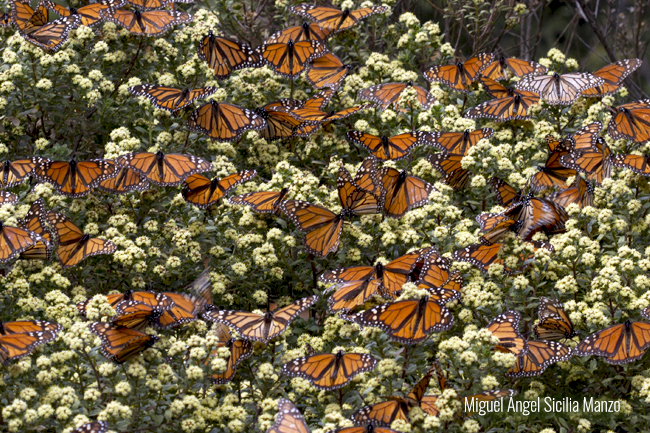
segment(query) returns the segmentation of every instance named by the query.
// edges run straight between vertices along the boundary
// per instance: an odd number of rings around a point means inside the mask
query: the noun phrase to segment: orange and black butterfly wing
[[[26,40],[48,51],[56,51],[68,40],[68,36],[70,31],[78,27],[81,23],[81,17],[78,15],[69,15],[71,16],[62,17],[54,21],[48,23],[37,29],[25,36]]]
[[[601,185],[603,180],[611,176],[612,160],[611,152],[605,141],[599,137],[595,148],[579,151],[574,151],[561,157],[560,162],[565,167],[586,173],[588,179],[592,181],[597,185]]]
[[[44,344],[56,338],[55,336],[48,332],[27,332],[23,333],[0,335],[0,363],[7,365],[12,361],[23,357],[30,354],[37,346]]]
[[[51,211],[47,214],[47,220],[49,225],[53,230],[53,234],[57,244],[58,244],[56,252],[59,260],[64,268],[73,267],[86,258],[97,255],[104,254],[112,254],[117,248],[115,244],[107,240],[91,237],[86,235],[64,215]]]
[[[231,339],[224,345],[230,348],[230,355],[227,362],[227,368],[223,373],[213,374],[210,378],[212,384],[219,385],[227,383],[231,381],[235,374],[237,366],[243,361],[251,356],[253,351],[253,346],[250,341],[242,340],[237,340]],[[216,355],[216,350],[213,354]]]
[[[358,21],[366,18],[372,15],[385,12],[388,8],[384,6],[376,6],[368,7],[351,11],[349,10],[342,11],[338,9],[305,4],[301,4],[290,8],[291,12],[301,16],[315,21],[331,35],[346,30],[355,25]]]
[[[463,155],[443,152],[427,156],[427,160],[432,166],[432,167],[441,173],[443,182],[447,184],[456,190],[464,188],[469,180],[470,176],[469,170],[462,168],[462,163]]]
[[[208,34],[202,38],[199,44],[198,51],[199,58],[207,62],[209,66],[214,71],[216,79],[225,79],[234,71],[245,68],[259,67],[261,63],[259,54],[249,46],[227,38],[216,36],[210,30]]]
[[[325,258],[328,253],[337,251],[343,224],[343,218],[327,209],[304,201],[288,200],[282,203],[279,208],[293,223],[298,229],[306,234],[304,240],[305,247],[308,252]]]
[[[300,412],[291,401],[283,398],[280,398],[278,402],[278,410],[279,412],[275,424],[268,429],[266,433],[310,433],[309,429],[304,418]]]
[[[0,322],[0,335],[3,335],[32,332],[51,333],[54,337],[57,335],[63,330],[63,326],[59,324],[52,322],[37,320],[24,320],[22,321],[6,322],[4,323]]]
[[[625,59],[606,66],[593,73],[593,75],[604,80],[604,84],[582,91],[582,96],[593,97],[600,97],[612,94],[618,90],[624,79],[641,65],[642,61],[639,59]]]
[[[40,3],[35,12],[31,7],[30,2],[24,2],[17,0],[10,1],[12,11],[11,16],[21,35],[23,36],[28,35],[47,24],[49,21],[49,12],[45,5]]]
[[[100,182],[97,186],[100,189],[109,193],[122,194],[133,191],[146,191],[149,187],[149,180],[136,171],[126,167],[120,167],[117,172],[117,175]]]
[[[492,177],[490,181],[491,188],[496,198],[499,205],[504,206],[508,206],[514,203],[519,202],[522,198],[522,191],[518,191],[514,188],[501,179],[496,177]]]
[[[317,23],[304,23],[300,26],[295,26],[277,32],[270,36],[266,41],[266,43],[288,43],[290,40],[294,42],[308,41],[313,40],[322,43],[324,43],[330,35],[329,31],[324,29]]]
[[[349,141],[360,144],[370,151],[374,156],[380,160],[398,160],[408,156],[410,151],[414,147],[423,144],[423,134],[418,131],[409,132],[391,137],[379,137],[369,134],[363,133],[359,131],[350,131],[346,133],[346,137]]]
[[[139,331],[116,325],[112,323],[94,322],[89,325],[90,331],[99,337],[102,343],[101,352],[108,359],[118,364],[121,364],[152,346],[160,337],[147,335]]]
[[[393,400],[385,401],[368,406],[363,407],[355,412],[350,418],[357,424],[367,425],[390,426],[396,420],[409,421],[408,414],[410,408],[404,399],[400,398]]]
[[[133,12],[121,9],[107,9],[100,12],[100,16],[106,20],[114,23],[126,29],[133,34],[139,36],[158,36],[166,33],[169,29],[175,25],[188,23],[194,18],[185,12],[169,10],[158,10],[143,12],[137,10]]]
[[[554,299],[542,297],[540,301],[539,309],[538,313],[539,321],[533,328],[536,338],[544,340],[569,339],[574,337],[577,333],[574,329],[573,324],[560,302]]]
[[[565,209],[569,204],[576,203],[582,208],[589,206],[593,206],[594,194],[594,186],[590,181],[586,181],[577,175],[573,185],[562,191],[555,192],[547,198]]]
[[[381,285],[381,280],[371,279],[373,280],[362,280],[339,283],[333,287],[335,291],[328,300],[329,309],[333,312],[342,311],[350,311],[357,307],[362,305],[369,299],[375,295],[380,293]]]
[[[315,304],[319,297],[315,295],[300,299],[286,306],[276,310],[273,313],[273,319],[268,332],[268,339],[274,338],[284,332],[293,320],[299,316],[303,312]]]
[[[70,433],[106,433],[108,430],[108,425],[106,421],[93,421],[93,422],[85,424],[75,429]]]
[[[413,87],[417,93],[418,100],[424,109],[429,109],[436,100],[431,94],[421,87],[412,84],[411,82],[407,83],[392,82],[372,86],[359,90],[356,97],[360,100],[367,100],[373,102],[378,109],[384,110],[392,104],[395,109],[399,108],[400,97],[403,90],[408,87]]]
[[[612,157],[612,163],[614,166],[621,167],[629,169],[638,174],[644,176],[650,176],[650,158],[645,156],[626,154],[622,155],[616,155]]]
[[[2,165],[0,173],[0,188],[9,188],[17,185],[21,183],[32,174],[35,167],[48,160],[42,158],[37,157],[33,158],[11,161],[6,160]]]
[[[500,340],[499,344],[494,348],[500,351],[513,353],[518,356],[524,354],[528,351],[528,344],[519,331],[521,316],[519,312],[515,310],[511,310],[494,318],[486,328]]]
[[[136,96],[143,96],[150,100],[156,107],[173,113],[187,106],[197,99],[205,98],[213,94],[218,89],[215,87],[207,87],[191,90],[180,90],[172,87],[150,84],[143,84],[129,87],[129,91]]]
[[[614,140],[626,139],[640,143],[650,140],[650,99],[645,99],[622,105],[613,110],[613,114],[608,127],[608,133]]]
[[[432,184],[418,177],[410,175],[403,171],[399,172],[391,168],[383,168],[379,171],[378,175],[383,187],[383,195],[382,197],[384,213],[388,216],[394,218],[399,218],[412,209],[425,205],[429,201],[429,196],[435,189]]]
[[[118,170],[115,162],[108,160],[91,160],[76,162],[74,159],[69,162],[61,161],[45,161],[35,167],[35,174],[39,181],[44,182],[51,183],[58,192],[68,197],[76,198],[84,196],[90,193],[99,183],[116,175]]]
[[[532,74],[535,75],[543,74],[547,72],[547,68],[533,61],[529,61],[515,58],[506,58],[502,57],[490,63],[482,72],[483,75],[493,80],[506,80],[509,78],[506,73],[506,70],[510,70],[515,75],[520,78],[526,75]]]
[[[572,355],[570,348],[562,344],[551,341],[528,341],[528,352],[518,357],[513,368],[506,373],[506,376],[515,378],[537,376],[541,375],[550,364],[570,359]]]
[[[232,189],[242,183],[250,180],[258,173],[254,170],[246,170],[226,177],[222,179],[216,179],[210,180],[199,174],[195,174],[189,177],[185,181],[185,185],[182,191],[182,195],[186,201],[199,207],[206,209],[215,203]]]
[[[503,264],[503,260],[499,258],[498,254],[501,247],[501,243],[496,243],[491,245],[477,244],[473,244],[465,248],[458,250],[453,253],[453,260],[467,262],[477,267],[483,272],[487,272],[488,268],[493,264]]]
[[[513,95],[493,100],[482,103],[475,107],[471,108],[465,113],[465,117],[471,119],[484,118],[493,119],[500,122],[504,122],[510,120],[527,120],[531,118],[528,112],[530,107],[539,103],[539,97],[535,96],[525,96],[517,93]]]
[[[293,377],[300,377],[309,381],[318,389],[323,390],[332,390],[341,388],[349,382],[352,378],[361,373],[373,370],[377,362],[375,358],[370,355],[353,353],[349,354],[344,354],[340,352],[335,354],[331,353],[317,353],[295,359],[283,365],[280,373]]]
[[[119,166],[129,168],[133,170],[155,184],[162,186],[175,186],[180,184],[188,177],[193,174],[207,171],[212,169],[212,164],[201,158],[192,155],[176,154],[164,154],[161,152],[154,153],[142,152],[140,153],[131,153],[123,155],[116,159],[116,162]]]
[[[284,197],[288,194],[288,188],[284,188],[280,191],[274,191],[254,192],[232,197],[228,199],[229,203],[236,205],[245,205],[251,207],[255,212],[264,213],[278,213],[280,204],[283,202]]]
[[[225,141],[233,141],[240,137],[243,133],[251,129],[258,130],[264,128],[266,124],[265,120],[254,111],[231,104],[225,103],[219,103],[212,101],[203,105],[191,113],[187,125],[190,130],[201,132],[214,140]]]
[[[255,111],[265,122],[265,126],[261,129],[260,133],[262,137],[269,141],[288,138],[295,136],[295,129],[303,123],[294,117],[290,112],[285,111],[286,107],[280,107],[275,103],[270,103],[263,107],[259,107]]]
[[[347,170],[342,165],[339,170],[337,181],[337,187],[341,204],[345,211],[354,215],[374,214],[379,212],[381,208],[381,203],[380,198],[372,193],[361,188],[356,184]]]
[[[19,223],[20,227],[31,231],[37,234],[41,237],[34,245],[21,253],[20,257],[26,259],[50,260],[53,247],[53,238],[50,230],[46,222],[46,212],[43,199],[38,199],[33,203],[24,219]]]
[[[343,64],[338,57],[331,53],[328,53],[323,56],[314,59],[309,68],[305,77],[311,86],[317,89],[328,87],[334,89],[338,89],[350,70],[350,66]]]
[[[272,70],[278,74],[291,79],[297,78],[306,68],[309,62],[315,58],[323,55],[326,49],[324,45],[314,40],[296,42],[290,41],[287,43],[271,43],[265,44],[258,48],[261,58]]]
[[[625,323],[613,326],[592,334],[579,343],[574,350],[574,354],[578,356],[595,355],[606,357],[605,361],[611,364],[624,364],[629,363],[641,358],[644,354],[646,349],[650,346],[650,323],[644,322],[632,322],[628,320]]]
[[[18,227],[5,226],[0,223],[0,263],[6,263],[43,240],[41,236],[29,230]]]

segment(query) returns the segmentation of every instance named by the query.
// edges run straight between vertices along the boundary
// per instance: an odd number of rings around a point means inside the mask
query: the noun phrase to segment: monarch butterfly
[[[576,176],[573,185],[562,191],[556,192],[547,197],[548,199],[565,208],[570,204],[574,203],[578,204],[581,208],[588,206],[593,206],[594,194],[594,187],[592,183],[583,179],[579,176]]]
[[[317,89],[326,88],[338,89],[352,67],[353,66],[344,64],[335,54],[328,53],[313,60],[305,76],[306,79],[311,86]]]
[[[49,23],[49,12],[43,3],[39,3],[35,12],[31,7],[30,2],[23,2],[18,0],[14,0],[10,2],[11,4],[11,15],[14,22],[22,36],[29,35]]]
[[[52,241],[52,236],[50,230],[47,226],[46,221],[46,212],[43,199],[38,199],[33,203],[25,217],[19,222],[19,226],[24,229],[28,230],[40,236],[40,239],[31,247],[22,252],[20,257],[24,259],[29,259],[50,260],[53,248]]]
[[[508,206],[514,203],[521,201],[523,192],[522,191],[518,191],[514,188],[501,179],[496,177],[494,177],[489,180],[493,192],[496,198],[499,205],[504,206]]]
[[[10,26],[13,22],[13,20],[10,14],[6,13],[2,13],[2,15],[0,15],[0,26],[1,26],[5,28]]]
[[[8,204],[17,204],[20,200],[18,196],[12,193],[4,191],[0,191],[0,206],[2,206]]]
[[[265,121],[265,126],[260,130],[260,135],[268,141],[272,141],[291,137],[295,136],[295,130],[302,122],[298,120],[281,106],[279,102],[273,102],[262,107],[255,109],[255,113]],[[296,108],[301,105],[294,105]]]
[[[188,89],[178,89],[166,86],[150,84],[143,84],[129,87],[129,92],[136,96],[142,96],[148,99],[158,108],[174,113],[192,103],[194,100],[206,98],[216,92],[217,87],[205,87],[192,90]]]
[[[593,73],[593,75],[604,80],[604,84],[582,91],[582,96],[593,97],[601,97],[615,93],[619,88],[624,79],[641,65],[642,61],[639,59],[625,59],[606,66]]]
[[[486,77],[481,77],[480,80],[487,92],[497,99],[492,100],[482,103],[477,106],[470,109],[465,113],[465,117],[470,119],[483,118],[493,119],[500,122],[511,120],[527,120],[531,118],[527,111],[533,106],[539,103],[539,95],[533,92],[518,91],[509,87],[505,87]]]
[[[416,344],[427,339],[431,333],[450,329],[453,324],[453,317],[450,311],[428,296],[416,300],[398,301],[378,306],[352,316],[346,316],[347,319],[364,327],[376,327],[385,331],[391,340],[408,345]]]
[[[231,338],[230,332],[226,326],[218,323],[216,332],[219,340],[216,349],[209,355],[212,357],[218,356],[219,348],[226,347],[231,350],[227,362],[227,366],[224,372],[211,375],[211,384],[220,385],[230,382],[233,378],[235,374],[237,366],[244,360],[250,357],[253,351],[253,346],[250,341],[244,340],[236,340]]]
[[[613,163],[610,149],[604,139],[598,137],[593,147],[582,150],[575,150],[560,158],[560,163],[564,166],[587,174],[587,178],[592,181],[597,185],[601,185],[603,180],[610,177]]]
[[[199,174],[195,174],[189,177],[185,181],[185,185],[182,191],[183,198],[189,203],[193,204],[198,207],[206,209],[215,203],[229,191],[240,184],[248,181],[258,174],[255,170],[246,170],[228,176],[222,179],[214,178],[211,180]]]
[[[487,65],[482,72],[482,75],[492,80],[505,80],[509,79],[506,69],[510,71],[516,76],[520,78],[526,75],[532,74],[533,75],[545,74],[549,70],[545,67],[533,61],[529,61],[515,58],[507,58],[502,56]]]
[[[437,416],[437,409],[434,404],[438,396],[428,396],[424,395],[429,385],[432,375],[437,369],[433,366],[413,388],[406,397],[400,397],[396,396],[390,397],[388,401],[384,401],[373,405],[363,407],[352,414],[351,418],[355,424],[371,425],[376,426],[390,426],[394,420],[401,420],[409,422],[409,413],[412,408],[419,406],[430,415]],[[375,432],[379,433],[379,429],[374,429]]]
[[[81,18],[81,25],[92,27],[100,23],[102,19],[100,16],[100,11],[105,9],[121,7],[123,3],[121,0],[103,0],[100,2],[86,5],[79,8],[67,8],[57,4],[49,0],[42,0],[41,4],[51,11],[54,11],[61,16],[65,17],[78,14]]]
[[[344,386],[353,378],[359,374],[373,370],[376,366],[377,360],[370,355],[353,353],[345,354],[341,350],[336,353],[323,353],[313,354],[295,359],[283,365],[280,373],[293,377],[300,377],[309,381],[318,389],[323,390],[331,390],[338,389]]]
[[[431,132],[423,134],[426,144],[434,146],[445,152],[455,154],[466,155],[468,150],[475,145],[482,139],[490,139],[494,132],[491,128],[481,128],[483,129],[472,131],[466,130],[462,133],[458,132]]]
[[[617,155],[613,156],[611,161],[614,166],[625,168],[629,169],[638,174],[644,176],[650,176],[650,158],[646,156],[635,155],[631,154],[625,155]]]
[[[146,191],[149,187],[149,182],[146,177],[143,176],[134,170],[124,167],[118,167],[117,175],[100,182],[97,187],[102,190],[110,193],[123,194],[132,191]]]
[[[93,238],[88,234],[83,232],[65,216],[56,212],[50,211],[47,216],[48,223],[53,229],[53,235],[58,245],[56,253],[58,259],[64,268],[74,267],[85,258],[102,254],[112,254],[117,248],[115,244],[109,241],[97,238]]]
[[[564,208],[547,199],[533,197],[531,192],[521,202],[513,204],[502,213],[518,223],[514,232],[523,239],[528,240],[536,233],[543,230],[546,234],[553,234],[565,232],[565,223],[569,218]]]
[[[324,43],[330,35],[330,32],[324,29],[317,23],[304,23],[300,26],[294,26],[281,31],[276,32],[267,39],[265,43],[288,43],[290,40],[294,42],[311,41],[315,41],[320,43]]]
[[[528,341],[528,351],[524,354],[518,357],[513,368],[506,372],[506,376],[515,378],[537,376],[541,375],[546,369],[551,364],[562,361],[566,361],[572,357],[570,348],[562,344],[551,341]]]
[[[627,320],[623,323],[612,326],[592,334],[587,337],[578,344],[574,350],[574,355],[579,356],[595,355],[605,357],[605,361],[610,364],[627,364],[639,359],[644,355],[645,351],[650,345],[650,323],[642,322],[633,322]]]
[[[35,348],[56,338],[56,336],[48,332],[26,332],[14,334],[0,335],[0,362],[7,366],[10,362],[30,354]]]
[[[28,249],[34,246],[39,242],[44,242],[43,238],[39,235],[29,230],[17,227],[6,226],[0,221],[0,263],[5,263],[11,260]]]
[[[541,297],[538,313],[539,321],[533,328],[536,338],[544,340],[569,339],[579,334],[574,329],[573,324],[560,302],[556,300],[543,297]]]
[[[106,421],[93,421],[95,422],[88,423],[81,426],[72,431],[71,433],[106,433],[108,429],[108,425]]]
[[[99,337],[102,343],[101,352],[106,358],[117,364],[121,364],[152,346],[158,341],[159,337],[148,335],[139,331],[111,323],[95,322],[88,325],[91,332]]]
[[[342,310],[350,311],[355,307],[361,305],[371,297],[378,292],[389,298],[395,299],[402,287],[409,279],[411,273],[419,261],[425,260],[432,254],[437,253],[433,247],[429,247],[411,252],[396,259],[385,265],[378,263],[374,266],[365,266],[336,269],[332,271],[326,271],[319,277],[321,281],[338,283],[333,287],[337,290],[328,300],[331,312]]]
[[[408,174],[405,170],[399,171],[393,168],[385,167],[378,172],[379,178],[383,187],[383,193],[382,198],[384,215],[394,218],[400,218],[412,209],[422,206],[428,202],[429,196],[435,189],[431,184],[417,177]]]
[[[456,90],[467,93],[471,84],[478,79],[481,73],[494,59],[494,55],[490,53],[481,53],[476,56],[471,58],[464,62],[457,60],[454,64],[434,66],[424,72],[425,79],[431,82],[439,81]]]
[[[52,184],[59,193],[68,197],[76,198],[84,196],[88,194],[103,181],[117,175],[117,167],[114,161],[100,159],[83,161],[78,162],[72,157],[69,162],[63,161],[53,161],[42,158],[34,158],[37,163],[34,169],[34,175],[41,182],[46,182]]]
[[[511,310],[495,317],[486,328],[496,337],[499,339],[499,343],[495,346],[496,350],[503,352],[509,352],[519,356],[528,352],[528,342],[524,339],[519,330],[521,318],[520,313],[515,310]]]
[[[277,42],[268,42],[258,48],[258,52],[263,62],[267,65],[277,74],[293,80],[299,76],[305,69],[310,61],[322,55],[326,52],[326,47],[322,44],[314,40],[307,40],[296,42],[290,39],[287,43]]]
[[[354,181],[358,187],[376,196],[380,197],[382,194],[382,185],[378,175],[377,162],[377,158],[372,155],[370,155],[363,160],[355,176]]]
[[[212,302],[210,293],[210,299],[206,299],[205,296],[197,296],[171,292],[163,292],[164,295],[173,301],[173,306],[168,310],[164,311],[160,319],[160,323],[164,328],[173,327],[196,320],[201,313],[211,308]]]
[[[318,300],[318,296],[305,297],[273,312],[268,312],[263,315],[242,311],[231,311],[225,310],[213,311],[209,311],[203,314],[204,319],[214,322],[225,324],[236,329],[239,334],[245,339],[259,341],[266,343],[270,340],[284,332],[292,321],[302,312],[310,307]]]
[[[510,231],[515,231],[518,227],[516,221],[505,215],[490,213],[484,213],[477,216],[476,220],[479,224],[482,232],[488,232],[479,238],[479,240],[483,245],[491,245],[499,241],[504,235]]]
[[[359,21],[372,15],[386,12],[388,8],[384,6],[375,6],[354,10],[346,9],[342,11],[338,9],[305,4],[290,7],[291,12],[306,18],[311,19],[318,23],[322,29],[329,32],[329,37],[342,31],[349,29]]]
[[[53,335],[52,340],[63,330],[62,325],[52,322],[37,320],[23,320],[25,321],[3,322],[5,323],[0,322],[0,335],[20,334],[29,332],[48,333]]]
[[[418,289],[424,289],[428,291],[431,298],[436,302],[442,305],[452,301],[460,299],[460,290],[462,286],[462,278],[459,272],[449,273],[449,260],[439,257],[435,260],[426,260],[417,284]]]
[[[414,131],[397,135],[389,138],[385,136],[380,137],[354,130],[346,133],[346,138],[350,141],[362,145],[380,160],[398,160],[408,156],[411,149],[416,146],[423,144],[425,136],[421,131]]]
[[[390,428],[382,427],[374,427],[371,423],[363,426],[347,427],[338,429],[333,431],[332,433],[401,433]]]
[[[5,160],[2,164],[0,180],[0,188],[10,188],[24,182],[25,179],[31,175],[37,163],[38,159],[36,158],[31,158],[29,159],[25,159],[17,160],[12,162]]]
[[[261,62],[259,54],[249,46],[227,38],[217,36],[210,30],[206,36],[201,39],[198,48],[198,55],[200,59],[207,62],[209,66],[214,72],[216,79],[225,79],[234,71],[246,68],[252,68],[261,66]]]
[[[552,75],[525,76],[520,81],[515,84],[515,89],[537,93],[550,105],[570,105],[574,103],[584,90],[602,85],[606,82],[601,78],[588,73],[569,73],[560,75],[557,72]]]
[[[157,308],[161,310],[171,308],[173,304],[171,299],[163,294],[149,291],[140,291],[134,292],[131,290],[126,290],[125,292],[121,293],[106,295],[107,301],[111,307],[115,308],[120,303],[123,301],[133,301],[148,305],[153,308]],[[86,318],[88,304],[91,302],[92,298],[75,305],[79,313],[82,317]]]
[[[400,108],[400,98],[403,91],[408,88],[412,88],[416,91],[417,99],[424,110],[428,110],[436,101],[433,95],[420,86],[414,85],[411,80],[406,83],[392,82],[375,85],[359,90],[357,94],[357,99],[362,100],[367,100],[373,102],[378,109],[382,111],[386,109],[392,104],[394,109],[397,110]]]
[[[469,170],[462,168],[461,162],[464,156],[460,154],[455,154],[443,152],[427,156],[427,161],[431,164],[434,169],[441,173],[443,182],[456,190],[464,188],[469,180],[470,176]]]
[[[181,11],[159,10],[149,11],[143,12],[139,10],[130,11],[122,9],[112,9],[100,10],[100,16],[104,19],[114,23],[126,29],[134,35],[139,36],[159,36],[167,32],[172,26],[187,23],[192,21],[193,17],[186,13]]]
[[[228,202],[235,205],[245,205],[251,207],[255,212],[264,213],[272,213],[279,214],[280,206],[283,202],[284,198],[289,192],[289,188],[284,188],[278,192],[274,191],[254,192],[236,196],[229,198]]]
[[[188,177],[193,174],[207,171],[212,169],[212,164],[204,159],[192,155],[176,154],[163,154],[160,150],[155,153],[144,152],[136,153],[128,153],[117,158],[115,162],[122,167],[131,169],[153,183],[160,186],[175,186],[180,184]]]
[[[71,15],[66,17],[62,17],[54,21],[48,23],[42,26],[28,34],[23,35],[27,41],[42,48],[47,51],[57,51],[68,39],[69,32],[81,25],[81,16],[77,15]]]
[[[458,250],[453,253],[453,259],[457,261],[462,261],[467,262],[477,267],[483,272],[487,272],[489,267],[493,264],[498,264],[503,265],[503,259],[499,258],[499,252],[502,246],[502,243],[495,243],[491,245],[479,244],[474,244],[462,249]],[[544,248],[550,251],[554,251],[552,245],[543,242],[533,241],[534,249]],[[525,266],[527,260],[534,258],[534,253],[529,256],[520,256],[520,260],[525,263],[522,265]],[[517,271],[517,269],[504,268],[505,274],[511,274]]]
[[[650,140],[650,99],[645,99],[622,105],[615,108],[609,107],[612,116],[608,128],[608,133],[614,140],[625,139],[640,143]]]
[[[304,243],[308,252],[324,257],[330,252],[336,252],[339,244],[343,223],[346,218],[362,215],[377,213],[381,207],[381,199],[375,194],[360,187],[352,178],[345,168],[340,167],[337,181],[337,187],[341,204],[343,208],[340,214],[336,214],[325,208],[304,201],[288,200],[282,203],[279,208],[293,223],[301,231],[305,233]]]
[[[264,128],[266,124],[264,119],[253,111],[236,105],[222,102],[217,102],[212,100],[191,113],[187,125],[190,130],[201,132],[214,140],[225,141],[233,141],[240,137],[244,132],[251,129],[258,130]]]
[[[331,111],[328,113],[322,112],[318,112],[314,110],[307,110],[303,112],[301,109],[290,112],[292,114],[299,112],[308,118],[314,120],[303,121],[298,127],[294,128],[294,135],[304,138],[311,136],[315,132],[322,126],[325,127],[331,124],[332,122],[346,118],[360,111],[371,107],[370,103],[365,105],[349,107],[340,111]]]
[[[278,410],[279,412],[275,424],[268,429],[266,433],[311,433],[302,415],[292,402],[281,397],[278,401]]]
[[[167,328],[161,319],[164,313],[172,308],[174,304],[170,299],[163,295],[164,302],[153,305],[132,300],[124,300],[120,302],[114,307],[117,314],[112,322],[116,325],[125,327],[131,329],[142,331],[148,326],[152,326],[158,328]]]
[[[551,144],[547,141],[549,152],[547,159],[543,167],[538,166],[538,173],[532,176],[530,183],[531,190],[536,192],[551,188],[558,188],[565,189],[569,187],[565,182],[568,177],[576,175],[576,171],[572,169],[564,167],[560,162],[562,157],[569,154],[571,149],[566,147],[562,144],[555,146],[551,149]]]
[[[170,5],[173,7],[174,3],[193,3],[193,0],[125,0],[130,4],[139,8],[144,9],[158,9]]]

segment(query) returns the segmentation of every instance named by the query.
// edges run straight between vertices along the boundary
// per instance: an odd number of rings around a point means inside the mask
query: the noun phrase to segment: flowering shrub
[[[582,98],[569,107],[543,106],[533,111],[533,121],[494,123],[463,118],[464,109],[489,99],[480,86],[466,97],[435,82],[429,87],[437,102],[429,111],[419,107],[411,93],[407,111],[369,109],[308,138],[268,142],[253,130],[234,143],[214,141],[185,128],[187,113],[172,115],[129,93],[128,87],[147,82],[179,87],[217,86],[218,90],[211,98],[253,108],[281,98],[307,99],[312,89],[303,77],[292,83],[266,67],[240,70],[225,80],[216,80],[212,70],[197,57],[197,43],[210,29],[229,28],[244,15],[239,2],[219,1],[213,9],[181,4],[195,19],[160,38],[139,38],[111,23],[103,23],[96,34],[84,25],[72,32],[69,43],[51,55],[23,39],[13,26],[0,30],[3,63],[0,67],[0,156],[4,159],[38,156],[59,160],[101,158],[112,159],[132,151],[189,153],[211,161],[218,178],[246,169],[257,169],[257,177],[237,188],[237,194],[290,187],[290,197],[340,210],[335,178],[341,164],[354,174],[367,152],[346,140],[345,132],[352,129],[388,136],[416,129],[427,131],[462,131],[486,126],[495,129],[493,137],[474,146],[461,164],[472,173],[471,184],[457,192],[446,186],[425,158],[433,148],[417,146],[406,160],[386,163],[436,184],[429,203],[397,219],[369,215],[345,224],[338,252],[321,259],[303,252],[300,233],[279,216],[258,214],[222,201],[205,211],[186,203],[176,187],[156,187],[119,196],[98,191],[79,199],[65,198],[46,183],[13,188],[21,203],[0,207],[0,222],[14,226],[37,198],[44,198],[47,208],[63,213],[87,233],[111,240],[118,247],[114,255],[93,257],[68,270],[54,262],[20,260],[5,267],[0,280],[0,321],[32,318],[63,324],[60,338],[4,368],[0,376],[0,427],[7,431],[69,431],[93,419],[106,420],[114,431],[190,432],[195,431],[238,432],[266,431],[274,422],[280,396],[298,403],[313,432],[320,433],[352,425],[349,415],[362,406],[382,401],[382,396],[405,395],[427,370],[433,357],[439,359],[452,387],[438,398],[439,418],[414,409],[409,424],[397,420],[392,427],[400,431],[517,431],[524,428],[545,433],[557,431],[637,431],[650,428],[646,413],[650,399],[650,372],[645,359],[623,366],[612,366],[595,357],[559,362],[539,377],[514,380],[504,377],[515,357],[490,350],[490,336],[480,331],[494,316],[512,308],[523,316],[522,333],[530,334],[541,296],[558,297],[582,336],[627,319],[639,320],[638,311],[649,306],[650,226],[647,201],[650,189],[646,178],[619,169],[596,190],[594,207],[569,206],[565,233],[551,237],[554,252],[539,250],[525,271],[506,276],[501,265],[484,274],[467,263],[454,263],[465,279],[461,299],[449,305],[456,320],[454,327],[410,348],[389,340],[383,331],[363,329],[328,312],[326,286],[316,280],[324,270],[389,261],[412,250],[434,244],[444,256],[476,242],[480,233],[474,219],[480,212],[502,210],[492,198],[487,180],[497,175],[519,189],[546,159],[544,139],[548,133],[559,137],[595,121],[609,122],[607,106],[625,100],[626,89],[600,100]],[[228,385],[211,386],[210,375],[225,371],[228,351],[206,362],[216,343],[210,323],[199,320],[162,333],[154,348],[120,366],[110,362],[99,353],[100,340],[91,333],[74,304],[94,297],[86,312],[90,321],[107,321],[115,314],[102,295],[132,290],[178,291],[192,281],[208,265],[214,304],[227,309],[256,311],[314,294],[321,295],[308,320],[295,320],[288,331],[266,345],[255,342],[253,355],[239,366],[235,377]],[[393,0],[384,2],[390,9],[335,37],[329,46],[344,62],[355,65],[330,103],[341,108],[354,105],[358,90],[387,81],[422,81],[422,69],[454,58],[453,41],[443,40],[438,22],[420,22],[413,13],[392,14]],[[523,399],[594,396],[599,399],[621,401],[620,413],[489,414],[470,419],[459,415],[459,396],[499,388],[515,388]],[[281,365],[307,353],[307,343],[319,351],[369,353],[379,360],[374,370],[359,375],[339,391],[318,391],[307,380],[280,375]],[[266,32],[296,24],[296,18],[287,12],[293,1],[270,1],[264,13],[275,17]],[[539,63],[561,73],[578,69],[578,63],[554,48]],[[629,150],[627,141],[605,138],[614,153]],[[510,256],[518,261],[521,241],[508,237]],[[365,5],[347,0],[335,3],[341,8]],[[521,3],[514,8],[513,17],[527,12]],[[648,155],[647,143],[635,150]]]

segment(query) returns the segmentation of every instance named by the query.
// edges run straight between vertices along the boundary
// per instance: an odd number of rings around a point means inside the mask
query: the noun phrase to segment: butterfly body
[[[8,160],[5,160],[2,165],[2,175],[0,181],[0,187],[5,188],[12,187],[21,183],[32,173],[36,163],[34,159],[25,159],[23,160],[17,160],[12,162]]]

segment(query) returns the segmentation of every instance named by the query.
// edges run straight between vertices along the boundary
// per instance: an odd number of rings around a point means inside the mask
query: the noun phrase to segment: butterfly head
[[[507,66],[506,62],[506,58],[504,56],[500,56],[498,60],[500,65],[503,67],[505,67]]]
[[[309,23],[305,22],[304,21],[301,27],[302,27],[306,34],[310,34],[310,30]]]
[[[291,50],[292,49],[294,45],[294,41],[291,39],[289,39],[288,43],[287,41],[287,46],[288,50]]]
[[[464,69],[463,62],[459,60],[457,60],[456,63],[457,68],[462,72]]]
[[[380,279],[383,278],[383,273],[384,267],[382,263],[380,262],[376,264],[375,269],[376,279]]]
[[[230,348],[232,347],[234,343],[234,339],[230,339],[226,342],[225,347]]]
[[[75,15],[79,13],[78,12],[77,9],[76,9],[72,7],[70,7],[69,10],[71,15]]]
[[[160,151],[160,150],[156,152],[155,155],[158,161],[158,162],[162,162],[163,158],[164,160],[164,155],[162,151]]]
[[[467,141],[470,135],[470,131],[471,130],[467,129],[463,132],[463,140],[466,141]]]
[[[11,164],[12,163],[8,160],[5,160],[3,164],[3,171],[9,171]]]
[[[274,316],[272,312],[269,311],[264,314],[264,321],[266,324],[270,324],[273,320],[273,318]]]
[[[631,320],[627,319],[624,324],[626,332],[630,333],[632,330],[631,328],[632,324]]]
[[[136,9],[133,11],[134,17],[135,15],[136,20],[140,21],[142,17],[142,14],[140,10]]]
[[[133,290],[129,289],[127,289],[123,294],[123,300],[132,300],[133,298]]]
[[[561,79],[561,76],[556,72],[554,72],[552,77],[554,81],[559,83],[560,79]]]
[[[412,80],[409,80],[406,85],[408,87],[412,87],[414,84]]]
[[[349,8],[346,8],[343,12],[342,14],[341,21],[343,21],[350,15],[351,11]]]
[[[265,120],[268,120],[270,116],[269,115],[268,111],[263,108],[264,107],[259,107],[254,110],[254,112]]]
[[[71,157],[70,161],[69,159],[69,164],[72,170],[74,170],[74,169],[76,165],[76,161],[74,157]]]
[[[0,322],[0,335],[5,335],[6,332],[4,326],[2,322]]]

